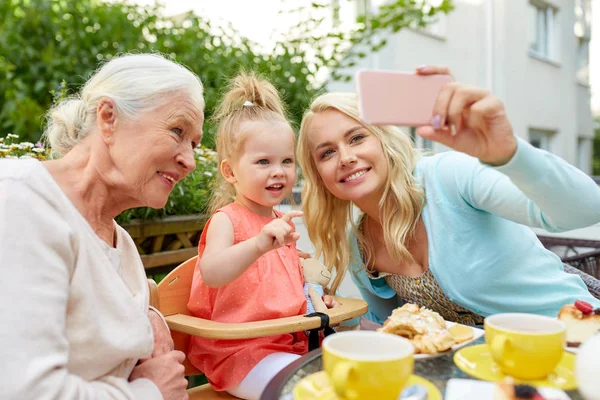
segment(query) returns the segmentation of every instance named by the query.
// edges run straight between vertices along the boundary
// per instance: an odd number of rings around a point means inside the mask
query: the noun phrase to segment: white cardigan
[[[138,359],[149,356],[153,347],[152,329],[147,316],[149,297],[144,269],[134,243],[126,231],[118,226],[116,250],[103,242],[62,191],[44,166],[36,160],[0,160],[0,289],[0,399],[163,399],[157,386],[147,378],[128,382],[128,378]]]

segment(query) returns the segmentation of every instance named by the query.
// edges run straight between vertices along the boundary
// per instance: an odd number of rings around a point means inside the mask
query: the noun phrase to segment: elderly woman
[[[143,265],[131,238],[113,219],[124,210],[139,206],[163,207],[175,184],[195,168],[194,149],[201,141],[204,103],[202,84],[197,76],[185,68],[158,55],[126,55],[106,63],[84,86],[79,96],[62,102],[49,111],[45,134],[57,159],[41,163],[35,160],[0,160],[0,246],[4,284],[0,296],[0,344],[0,370],[3,397],[13,399],[39,398],[82,399],[102,398],[123,399],[187,399],[182,363],[184,354],[173,350],[161,320],[148,309],[149,297]],[[162,338],[153,341],[153,328]]]

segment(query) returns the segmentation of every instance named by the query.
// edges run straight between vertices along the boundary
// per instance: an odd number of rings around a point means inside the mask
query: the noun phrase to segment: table
[[[275,376],[267,386],[261,397],[262,400],[286,400],[291,399],[291,394],[296,383],[306,376],[322,370],[321,350],[317,349],[308,353],[287,367]],[[415,374],[427,379],[439,388],[443,394],[445,391],[447,381],[452,378],[476,379],[467,375],[454,365],[453,358],[455,352],[450,352],[439,357],[419,360],[415,360]],[[572,400],[584,400],[577,390],[567,391]],[[484,337],[482,337],[472,343],[473,345],[485,343]]]

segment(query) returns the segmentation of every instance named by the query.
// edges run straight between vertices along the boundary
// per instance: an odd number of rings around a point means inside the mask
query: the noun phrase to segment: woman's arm
[[[419,127],[416,132],[424,137],[441,143],[451,148],[475,157],[485,164],[496,167],[496,171],[482,168],[476,169],[472,173],[455,171],[455,175],[461,180],[460,174],[466,175],[471,182],[465,197],[474,207],[480,208],[525,224],[556,231],[576,228],[590,225],[600,221],[600,190],[591,179],[551,154],[535,148],[516,138],[501,101],[487,90],[457,83],[444,85],[436,100],[430,126]],[[501,180],[499,172],[504,174],[511,180]],[[460,168],[451,164],[450,168]]]
[[[507,164],[499,167],[491,167],[483,165],[476,160],[460,156],[451,157],[453,164],[442,162],[439,168],[444,169],[453,176],[459,191],[467,203],[473,207],[489,212],[522,224],[556,232],[584,227],[600,222],[600,187],[588,176],[558,157],[547,152],[536,148],[519,139],[517,152]]]
[[[111,398],[116,399],[162,399],[158,386],[146,378],[129,383],[126,379],[108,376],[90,382],[68,370],[69,352],[69,340],[66,335],[71,269],[75,262],[70,233],[72,229],[51,204],[38,192],[22,182],[5,178],[0,180],[0,268],[5,284],[0,294],[0,357],[0,375],[3,381],[2,394],[7,398],[15,399],[38,398],[83,399]]]
[[[206,240],[206,246],[199,263],[203,281],[208,286],[217,288],[226,285],[239,277],[261,256],[267,252],[299,239],[299,234],[295,232],[290,222],[292,218],[302,216],[302,211],[291,211],[264,226],[260,234],[250,239],[234,245],[234,231],[232,222],[225,213],[219,212],[214,215],[207,229]]]

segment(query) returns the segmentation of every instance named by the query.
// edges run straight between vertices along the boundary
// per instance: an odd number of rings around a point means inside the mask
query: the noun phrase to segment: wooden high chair
[[[149,279],[150,295],[150,304],[160,310],[165,317],[170,329],[175,344],[175,348],[187,354],[190,336],[198,336],[209,339],[247,339],[279,334],[290,333],[315,329],[321,327],[321,319],[317,317],[296,316],[270,320],[240,323],[224,323],[193,317],[187,308],[193,275],[197,260],[197,256],[182,263],[172,271],[157,285],[153,280]],[[332,325],[361,316],[367,312],[368,308],[366,302],[360,299],[335,297],[339,306],[326,311]],[[236,399],[232,395],[222,391],[216,391],[208,384],[188,390],[190,400]],[[186,358],[184,363],[186,376],[201,374]]]

